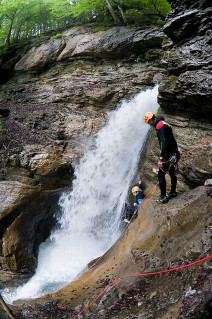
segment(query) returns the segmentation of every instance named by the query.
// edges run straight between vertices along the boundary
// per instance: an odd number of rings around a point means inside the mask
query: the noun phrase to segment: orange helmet
[[[149,120],[156,116],[155,113],[151,112],[146,112],[144,116],[144,120],[147,125],[149,121]]]
[[[138,186],[134,186],[132,189],[132,193],[137,192],[141,191],[140,190]]]

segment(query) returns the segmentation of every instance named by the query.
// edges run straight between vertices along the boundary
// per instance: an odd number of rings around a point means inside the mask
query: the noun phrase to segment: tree
[[[166,0],[70,0],[0,0],[0,46],[7,45],[14,41],[33,36],[38,36],[45,32],[61,30],[71,26],[92,23],[109,26],[118,25],[159,25],[170,10],[170,6]]]

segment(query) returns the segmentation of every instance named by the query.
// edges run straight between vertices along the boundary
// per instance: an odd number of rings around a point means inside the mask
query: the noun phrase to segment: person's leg
[[[130,220],[132,217],[134,213],[134,210],[127,210],[126,213],[126,218],[123,220],[126,222],[130,221]]]
[[[159,187],[160,185],[161,196],[166,196],[166,185],[165,172],[160,169],[159,169],[158,173]]]
[[[177,178],[175,174],[175,166],[173,165],[170,167],[169,174],[171,178],[171,189],[170,193],[173,194],[177,193],[176,192]]]

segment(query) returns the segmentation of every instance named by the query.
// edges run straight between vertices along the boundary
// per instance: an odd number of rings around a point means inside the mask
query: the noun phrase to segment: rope
[[[212,138],[210,138],[204,142],[200,144],[194,148],[180,155],[181,157],[186,155],[191,152],[203,145],[210,141],[211,139],[212,141]]]
[[[94,303],[107,291],[110,287],[114,285],[121,280],[120,279],[119,277],[118,279],[114,280],[111,284],[107,286],[103,292],[99,295],[98,294],[97,298],[84,309],[79,313],[72,318],[70,319],[73,319],[80,315],[81,314],[85,311]]]
[[[139,274],[129,275],[121,277],[115,280],[109,285],[108,285],[102,293],[96,297],[94,301],[91,303],[84,309],[79,313],[70,319],[73,319],[77,317],[85,311],[94,303],[112,286],[119,282],[122,278],[123,279],[131,277],[137,277],[154,275],[158,275],[158,274],[170,272],[182,269],[183,268],[189,267],[204,261],[209,259],[212,258],[212,255],[209,256],[194,262],[187,264],[183,266],[178,267],[166,270],[156,272]]]

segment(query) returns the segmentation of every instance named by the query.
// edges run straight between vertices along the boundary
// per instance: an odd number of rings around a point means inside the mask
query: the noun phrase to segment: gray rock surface
[[[28,52],[16,63],[15,68],[16,71],[21,70],[29,71],[27,70],[35,71],[39,71],[43,69],[46,66],[55,61],[57,57],[63,49],[65,46],[65,42],[61,39],[53,39],[42,45],[38,47],[34,47]]]
[[[134,28],[116,27],[112,28],[107,31],[94,32],[88,28],[85,32],[81,27],[64,32],[61,39],[56,39],[50,40],[46,43],[38,47],[34,47],[30,50],[16,63],[15,68],[16,71],[39,71],[53,62],[57,60],[59,61],[67,59],[73,56],[92,56],[102,58],[112,58],[110,59],[128,57],[131,55],[137,55],[146,52],[150,49],[161,49],[163,34],[160,28]]]
[[[161,83],[160,87],[159,102],[163,109],[169,112],[174,112],[180,114],[184,113],[201,121],[212,121],[212,77],[211,38],[212,14],[212,9],[208,1],[203,1],[199,0],[194,2],[182,1],[182,3],[170,1],[175,10],[169,16],[168,22],[164,27],[164,31],[172,41],[164,57],[164,62],[168,70],[168,74]]]

